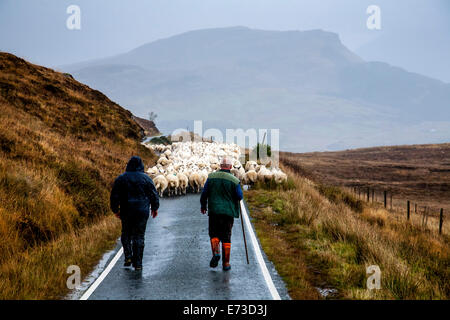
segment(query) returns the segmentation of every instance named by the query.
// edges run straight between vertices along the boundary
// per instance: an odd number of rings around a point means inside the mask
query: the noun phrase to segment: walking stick
[[[242,218],[241,202],[239,205],[239,209],[240,213],[241,223],[243,234],[243,236],[245,248],[247,263],[248,265],[249,263],[248,253],[246,239],[244,227],[243,216]]]

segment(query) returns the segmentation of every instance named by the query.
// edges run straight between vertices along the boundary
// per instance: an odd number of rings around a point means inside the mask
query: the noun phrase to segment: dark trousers
[[[145,241],[145,234],[148,217],[148,215],[138,215],[140,216],[128,217],[122,219],[122,229],[121,240],[124,251],[125,259],[132,259],[133,263],[135,267],[141,267],[142,263]]]
[[[223,243],[231,243],[231,237],[232,229],[234,221],[234,217],[222,214],[209,214],[209,234],[210,238],[218,238]]]

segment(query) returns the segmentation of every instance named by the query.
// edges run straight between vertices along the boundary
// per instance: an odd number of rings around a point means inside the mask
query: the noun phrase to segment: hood
[[[138,156],[133,156],[129,161],[126,168],[126,172],[135,172],[139,171],[143,172],[144,170],[144,165],[142,159]]]

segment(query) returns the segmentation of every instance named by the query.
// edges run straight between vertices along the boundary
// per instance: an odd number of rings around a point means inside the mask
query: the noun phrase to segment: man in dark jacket
[[[125,266],[129,266],[133,264],[136,270],[142,270],[142,263],[144,247],[144,239],[147,221],[149,217],[149,210],[151,204],[151,214],[154,219],[157,215],[157,211],[159,207],[159,198],[156,189],[152,180],[148,175],[144,173],[144,165],[140,157],[134,155],[129,161],[126,168],[126,172],[122,174],[115,180],[110,197],[110,203],[112,211],[122,220],[122,231],[121,240],[123,247],[125,259]]]
[[[222,242],[222,260],[223,270],[227,271],[231,269],[230,263],[231,239],[231,234],[234,218],[239,218],[240,211],[239,208],[239,202],[243,199],[243,195],[239,180],[230,173],[232,165],[230,158],[224,158],[221,162],[221,170],[210,174],[204,186],[200,201],[202,214],[205,214],[208,209],[209,213],[209,233],[212,252],[212,258],[210,262],[210,267],[216,268],[220,259],[220,242]]]

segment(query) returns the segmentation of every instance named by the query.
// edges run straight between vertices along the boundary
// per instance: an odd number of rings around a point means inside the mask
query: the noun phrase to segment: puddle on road
[[[329,288],[325,288],[315,287],[318,292],[319,292],[322,297],[326,298],[336,296],[338,292],[336,289]]]
[[[155,225],[148,226],[148,230],[146,233],[146,242],[145,246],[151,250],[151,252],[144,252],[144,265],[142,277],[145,279],[166,270],[168,265],[172,262],[175,248],[172,247],[175,239],[175,235],[171,231],[174,220],[175,218],[166,214],[158,215],[158,220],[152,220],[151,223]]]

